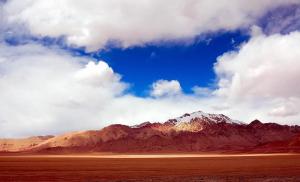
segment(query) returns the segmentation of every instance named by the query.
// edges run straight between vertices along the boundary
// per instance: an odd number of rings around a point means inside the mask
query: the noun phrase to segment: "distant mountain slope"
[[[39,144],[53,137],[54,136],[34,136],[36,137],[32,137],[20,139],[0,139],[0,151],[7,151],[16,152],[30,149]]]
[[[41,137],[35,137],[24,139],[4,139],[0,140],[0,151],[5,152],[20,152],[24,151],[29,152],[130,152],[249,152],[253,151],[266,152],[282,152],[299,151],[300,143],[300,126],[293,126],[281,125],[273,123],[262,123],[256,120],[248,124],[239,121],[233,120],[226,116],[221,114],[209,114],[200,111],[189,114],[184,114],[183,116],[169,120],[163,123],[154,123],[146,122],[132,127],[124,125],[111,125],[100,130],[73,132],[57,136]]]

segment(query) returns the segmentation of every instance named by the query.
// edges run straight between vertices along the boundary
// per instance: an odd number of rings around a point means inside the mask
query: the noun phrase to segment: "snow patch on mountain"
[[[187,113],[179,117],[174,119],[174,120],[178,121],[176,123],[176,125],[180,125],[182,123],[188,123],[196,119],[198,119],[214,123],[219,123],[223,122],[231,124],[246,124],[240,121],[231,119],[225,115],[221,114],[211,114],[200,111],[199,111],[188,114],[189,113]]]

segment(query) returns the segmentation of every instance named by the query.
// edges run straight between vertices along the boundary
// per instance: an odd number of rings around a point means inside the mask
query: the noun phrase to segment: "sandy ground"
[[[152,181],[150,182],[161,181],[177,182],[220,181],[300,181],[300,154],[262,154],[240,155],[199,154],[152,154],[146,155],[126,154],[95,154],[87,155],[37,155],[33,156],[29,155],[25,156],[0,156],[0,181],[76,181],[99,182],[110,181],[115,182]]]

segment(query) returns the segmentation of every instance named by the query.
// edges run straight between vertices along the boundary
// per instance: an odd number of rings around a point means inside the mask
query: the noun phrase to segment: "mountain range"
[[[144,152],[149,152],[153,153],[158,152],[210,152],[233,153],[237,152],[242,153],[259,153],[282,152],[300,152],[300,126],[294,126],[282,125],[274,123],[263,123],[258,120],[255,120],[248,124],[230,118],[222,114],[210,114],[200,111],[185,114],[178,118],[170,119],[163,123],[157,122],[153,123],[149,122],[145,122],[134,126],[129,126],[118,124],[111,125],[99,130],[92,130],[66,133],[58,136],[37,136],[20,139],[0,139],[0,152],[5,153],[9,152],[20,153],[73,153],[96,152],[121,152],[125,153]]]

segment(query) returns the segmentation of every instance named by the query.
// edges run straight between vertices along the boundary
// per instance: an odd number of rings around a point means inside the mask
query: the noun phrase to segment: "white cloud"
[[[300,45],[300,32],[294,32],[287,35],[283,35],[277,34],[269,36],[261,35],[252,38],[249,42],[242,46],[240,50],[236,52],[230,52],[225,54],[218,58],[218,61],[215,66],[216,73],[219,77],[219,90],[217,90],[217,94],[239,99],[245,99],[251,97],[272,97],[270,98],[279,97],[285,98],[292,97],[300,97],[300,83],[298,78],[300,78],[300,51],[299,53]]]
[[[215,91],[216,96],[225,98],[233,105],[241,103],[246,104],[248,109],[253,108],[253,111],[257,113],[264,111],[261,117],[270,120],[274,120],[277,116],[286,117],[283,121],[289,122],[294,121],[299,121],[300,117],[290,117],[299,115],[300,101],[300,60],[300,32],[293,32],[286,35],[276,34],[268,36],[261,34],[256,34],[245,44],[238,51],[228,52],[218,58],[218,61],[215,65],[215,70],[218,77],[218,84],[219,88]]]
[[[119,41],[123,47],[138,45],[142,45],[150,42],[174,40],[192,38],[197,35],[208,32],[212,32],[222,30],[233,30],[251,25],[260,17],[269,10],[273,8],[294,3],[300,3],[299,0],[254,0],[250,1],[242,0],[211,0],[148,0],[88,0],[84,1],[76,0],[21,0],[11,0],[6,3],[5,8],[5,16],[9,23],[16,24],[23,24],[27,25],[31,33],[38,36],[49,36],[53,37],[66,36],[68,44],[74,44],[78,46],[86,46],[90,50],[95,50],[101,48],[109,41]]]
[[[297,110],[295,110],[295,108],[285,106],[287,105],[282,105],[284,106],[281,106],[277,108],[272,109],[269,113],[271,116],[276,116],[274,117],[278,116],[281,117],[292,116],[297,114],[300,112]]]
[[[54,131],[54,126],[58,131],[65,127],[74,128],[81,126],[84,128],[94,122],[96,123],[95,119],[88,115],[96,112],[96,110],[108,104],[110,99],[114,97],[113,93],[119,93],[121,88],[126,86],[122,83],[112,74],[99,75],[98,77],[87,77],[90,75],[85,75],[92,84],[78,79],[78,75],[87,69],[82,66],[86,64],[91,65],[90,60],[82,58],[76,58],[69,55],[58,50],[51,50],[35,45],[28,45],[15,47],[5,46],[2,45],[0,49],[0,56],[3,61],[0,64],[0,91],[1,103],[0,105],[1,135],[27,134],[36,130],[40,133],[45,130],[49,132],[48,130]],[[94,65],[100,73],[110,69],[101,61],[99,65]],[[102,85],[102,82],[109,79],[111,80],[109,85]],[[60,128],[59,125],[64,126]]]
[[[210,88],[206,87],[194,86],[192,89],[193,93],[198,96],[207,97],[212,95],[214,90],[213,90]]]
[[[179,95],[183,92],[182,91],[180,84],[177,80],[170,80],[172,81],[164,80],[159,80],[152,84],[152,86],[151,90],[150,95],[154,97],[174,96]]]
[[[271,108],[268,114],[271,116],[279,118],[286,118],[296,116],[300,113],[299,109],[300,103],[300,98],[291,97],[289,98],[277,98],[273,99],[273,103]],[[298,119],[297,121],[299,121]]]
[[[90,61],[89,63],[84,66],[86,67],[76,72],[74,76],[77,80],[83,84],[88,84],[95,87],[99,87],[100,86],[106,89],[108,89],[113,90],[112,94],[120,95],[126,88],[127,84],[119,82],[121,77],[110,68],[104,61],[100,61],[97,63]]]

